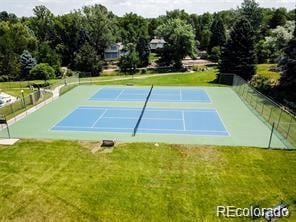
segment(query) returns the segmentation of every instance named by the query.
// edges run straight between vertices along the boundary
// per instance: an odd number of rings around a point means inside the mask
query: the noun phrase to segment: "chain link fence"
[[[4,117],[8,120],[15,118],[19,114],[23,113],[27,114],[28,110],[35,106],[38,108],[38,105],[47,104],[47,102],[50,102],[50,98],[54,99],[55,95],[53,95],[56,89],[60,89],[57,92],[57,97],[65,93],[79,84],[79,79],[78,74],[74,73],[72,76],[64,78],[65,79],[58,80],[54,83],[46,87],[37,89],[28,95],[24,96],[23,95],[17,98],[17,100],[13,103],[0,107],[0,115]],[[29,86],[32,85],[32,82],[8,82],[3,84],[6,88],[3,88],[8,91],[14,87],[18,86],[22,89],[29,89]]]
[[[8,120],[13,118],[17,115],[25,111],[33,106],[38,104],[43,101],[51,97],[52,94],[44,89],[40,89],[33,92],[26,96],[23,96],[19,98],[13,103],[6,105],[0,108],[0,112],[1,116],[3,116]]]
[[[274,125],[274,128],[282,141],[285,143],[288,148],[296,148],[296,115],[285,107],[277,103],[271,99],[261,93],[253,87],[246,81],[239,76],[235,74],[218,74],[218,83],[232,86],[232,88],[247,106],[251,108],[254,113],[262,120],[271,127]]]

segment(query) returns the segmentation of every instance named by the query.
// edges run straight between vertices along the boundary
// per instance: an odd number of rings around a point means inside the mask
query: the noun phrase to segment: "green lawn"
[[[89,151],[97,144],[60,141],[32,141],[26,140],[8,148],[0,146],[0,202],[0,221],[27,221],[224,221],[215,216],[216,205],[233,205],[239,207],[248,207],[254,204],[264,207],[274,206],[281,201],[288,203],[291,214],[289,221],[296,220],[295,212],[296,182],[296,152],[286,151],[265,150],[253,148],[225,147],[190,147],[160,144],[159,148],[151,144],[121,144],[111,153],[99,153],[93,154]],[[243,221],[239,218],[230,221]]]
[[[152,85],[150,84],[159,85],[165,85],[169,86],[174,85],[197,86],[218,86],[214,81],[219,70],[211,68],[205,72],[200,71],[188,74],[188,73],[180,73],[173,75],[168,76],[160,74],[156,76],[143,79],[139,79],[135,78],[135,79],[116,80],[116,78],[131,78],[131,76],[127,75],[107,76],[88,78],[82,78],[80,82],[87,81],[92,81],[96,84],[115,84],[124,85],[128,84],[141,85]],[[278,72],[274,72],[269,70],[275,64],[258,64],[257,67],[257,74],[276,80],[278,80],[280,76]],[[114,79],[114,81],[106,82],[99,80],[111,80]],[[137,74],[135,77],[144,76],[144,75]]]
[[[119,84],[123,85],[127,84],[148,85],[154,84],[157,85],[176,85],[199,86],[216,86],[218,85],[212,82],[216,79],[216,74],[218,73],[218,69],[210,68],[208,71],[202,72],[201,71],[188,74],[189,73],[184,73],[173,75],[168,76],[159,74],[159,76],[146,78],[147,79],[137,79],[129,80],[133,76],[123,74],[118,72],[110,73],[98,77],[82,78],[79,80],[82,82],[92,82],[96,84]],[[40,80],[36,80],[34,81],[10,82],[0,82],[0,90],[14,96],[21,96],[21,90],[24,90],[25,96],[32,92],[27,86],[33,83],[44,83]],[[279,73],[277,72],[269,71],[270,67],[275,66],[274,64],[258,64],[257,67],[257,74],[276,80],[280,79],[279,78]],[[63,80],[58,79],[49,80],[49,84],[53,84]],[[146,76],[143,74],[137,74],[134,77]],[[116,80],[119,78],[127,78],[124,80]],[[110,82],[103,82],[106,80],[114,80]]]
[[[8,82],[0,82],[0,92],[4,92],[13,96],[20,97],[22,96],[21,90],[24,90],[24,94],[25,96],[33,92],[31,91],[28,86],[31,84],[35,83],[36,84],[41,84],[45,82],[41,80],[33,80],[31,81],[26,81]],[[51,85],[52,84],[62,80],[57,79],[53,79],[48,81]]]
[[[207,71],[202,72],[184,73],[178,73],[170,75],[165,75],[159,74],[159,75],[147,78],[137,79],[137,78],[125,80],[120,80],[109,82],[96,82],[96,84],[115,84],[124,85],[128,84],[143,85],[163,85],[170,86],[175,85],[175,86],[179,85],[190,86],[216,86],[218,85],[212,82],[216,79],[217,70],[215,69],[210,69]]]
[[[275,67],[276,67],[276,64],[260,64],[258,65],[257,66],[257,74],[261,76],[263,76],[269,79],[276,80],[276,81],[279,80],[280,76],[279,72],[271,71],[270,72],[270,68]]]

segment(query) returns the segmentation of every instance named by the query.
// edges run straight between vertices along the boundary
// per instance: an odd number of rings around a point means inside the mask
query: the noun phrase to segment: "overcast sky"
[[[28,16],[32,15],[32,7],[39,5],[44,5],[50,9],[55,14],[64,14],[74,9],[78,9],[85,5],[89,5],[97,3],[105,5],[110,10],[120,16],[128,12],[134,12],[145,17],[156,17],[165,13],[166,11],[176,9],[185,9],[187,12],[201,14],[205,12],[213,12],[226,9],[237,8],[243,0],[0,0],[0,11],[6,10],[6,11],[15,13],[18,16]],[[295,0],[258,0],[258,1],[262,7],[284,7],[288,9],[292,9],[295,8]]]

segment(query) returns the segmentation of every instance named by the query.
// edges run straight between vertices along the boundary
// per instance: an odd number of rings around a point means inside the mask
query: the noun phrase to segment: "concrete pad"
[[[19,139],[0,139],[0,145],[6,145],[10,146],[15,144],[18,140],[19,142]]]

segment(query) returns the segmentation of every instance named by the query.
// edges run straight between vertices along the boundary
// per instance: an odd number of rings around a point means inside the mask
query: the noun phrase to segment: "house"
[[[116,43],[112,44],[108,47],[105,49],[104,53],[104,57],[105,61],[110,61],[117,60],[121,58],[121,56],[125,55],[127,53],[124,49],[124,45],[121,43]]]
[[[153,52],[153,50],[162,49],[164,46],[166,42],[163,38],[160,39],[155,37],[155,38],[150,41],[149,46],[150,44],[150,48]]]

